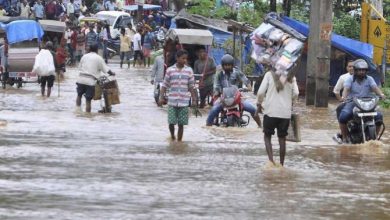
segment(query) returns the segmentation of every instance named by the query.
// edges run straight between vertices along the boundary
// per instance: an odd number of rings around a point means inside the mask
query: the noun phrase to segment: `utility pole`
[[[329,89],[330,62],[331,52],[331,46],[332,22],[332,14],[333,8],[332,1],[326,0],[319,0],[320,6],[319,16],[320,24],[319,42],[317,54],[316,58],[318,59],[316,70],[316,84],[315,107],[328,107]]]
[[[310,14],[310,30],[308,44],[308,52],[306,84],[306,105],[315,105],[317,107],[328,107],[329,83],[330,60],[331,44],[332,20],[332,2],[327,0],[317,0],[315,1],[311,1]]]
[[[320,9],[320,2],[318,1],[311,1],[310,8],[309,34],[308,45],[307,61],[306,72],[306,88],[305,92],[306,96],[306,105],[314,105],[315,101],[315,93],[316,87],[315,83],[316,69],[315,69],[317,62],[317,47],[319,40],[319,21],[318,16]]]

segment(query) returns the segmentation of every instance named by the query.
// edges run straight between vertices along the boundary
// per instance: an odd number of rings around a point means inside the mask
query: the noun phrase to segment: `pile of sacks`
[[[277,75],[283,76],[282,78],[286,77],[300,56],[302,52],[304,46],[304,42],[296,38],[292,35],[273,25],[269,23],[262,23],[252,34],[251,38],[253,47],[253,51],[251,57],[258,63],[264,64],[270,66],[274,70]]]

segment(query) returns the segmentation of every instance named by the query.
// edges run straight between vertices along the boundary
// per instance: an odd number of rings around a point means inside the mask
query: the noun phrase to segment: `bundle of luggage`
[[[294,65],[300,56],[306,39],[303,35],[297,32],[290,27],[281,22],[273,15],[268,15],[264,21],[252,34],[251,39],[252,39],[253,51],[251,57],[258,63],[264,64],[272,67],[277,75],[287,76]]]

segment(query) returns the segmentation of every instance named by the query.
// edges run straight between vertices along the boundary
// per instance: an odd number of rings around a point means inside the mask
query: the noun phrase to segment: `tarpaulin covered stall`
[[[376,67],[373,61],[373,45],[339,35],[332,33],[331,39],[331,43],[333,50],[336,49],[345,53],[352,59],[356,59],[361,58],[365,60],[369,63],[370,69],[370,75],[373,76],[377,83],[381,82],[380,81],[380,74],[377,74]],[[335,85],[340,75],[344,74],[346,71],[344,62],[340,62],[336,60],[331,60],[330,74],[329,83],[331,86]],[[305,36],[309,36],[309,26],[302,22],[298,21],[286,16],[282,16],[281,21],[285,24],[293,28],[297,31]],[[300,72],[305,72],[306,70]]]

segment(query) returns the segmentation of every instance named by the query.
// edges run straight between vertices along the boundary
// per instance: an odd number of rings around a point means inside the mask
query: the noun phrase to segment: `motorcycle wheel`
[[[158,104],[160,91],[157,91],[154,95],[154,97],[156,104]]]
[[[368,128],[367,126],[366,135],[366,139],[367,141],[372,140],[376,140],[376,127],[374,126],[369,126]]]
[[[227,117],[227,126],[230,127],[240,127],[239,119],[235,116],[231,115]]]
[[[5,89],[6,89],[6,80],[4,75],[2,74],[1,78],[2,84],[2,88]]]

